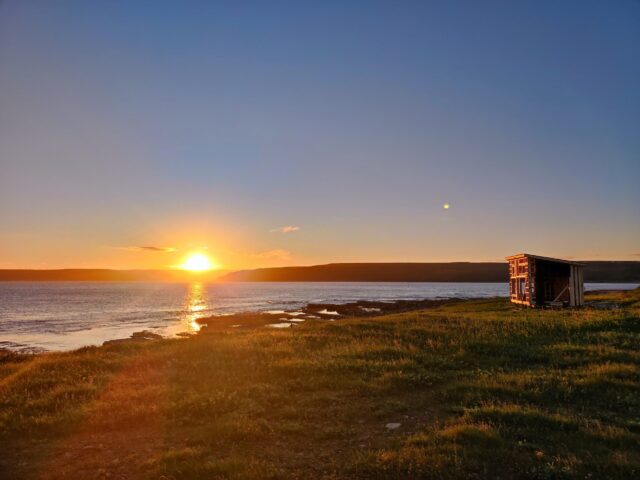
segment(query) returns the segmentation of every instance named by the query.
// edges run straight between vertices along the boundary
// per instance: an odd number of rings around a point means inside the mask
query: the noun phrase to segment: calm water
[[[224,283],[202,284],[58,282],[0,282],[0,347],[57,350],[72,349],[87,345],[97,345],[107,340],[127,337],[133,332],[147,330],[169,336],[199,329],[195,319],[200,317],[248,311],[295,310],[311,302],[343,303],[363,299],[373,300],[424,299],[457,297],[478,298],[508,295],[507,283]],[[633,288],[637,285],[623,284],[587,284],[586,289]]]

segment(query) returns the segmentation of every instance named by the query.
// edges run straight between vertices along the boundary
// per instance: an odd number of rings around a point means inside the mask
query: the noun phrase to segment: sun
[[[187,257],[184,263],[179,267],[185,270],[197,272],[210,270],[216,267],[214,266],[207,256],[201,253],[195,253]]]

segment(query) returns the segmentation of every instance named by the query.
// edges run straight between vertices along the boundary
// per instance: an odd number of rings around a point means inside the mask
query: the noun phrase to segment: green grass
[[[212,331],[187,339],[116,345],[28,357],[4,353],[0,360],[0,475],[4,478],[156,478],[194,479],[343,478],[528,478],[532,479],[593,478],[631,478],[640,476],[640,290],[596,295],[590,299],[620,304],[620,309],[525,310],[512,307],[506,300],[469,301],[428,310],[372,318],[308,322],[287,330]],[[386,423],[402,423],[397,430],[386,429]]]

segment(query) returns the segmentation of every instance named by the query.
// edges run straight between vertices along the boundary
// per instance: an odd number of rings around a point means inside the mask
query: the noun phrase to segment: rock
[[[161,335],[145,330],[143,331],[135,332],[128,338],[116,339],[103,342],[103,346],[112,345],[116,345],[129,343],[136,342],[143,342],[153,340],[159,340],[163,338]]]
[[[385,425],[387,429],[392,430],[398,429],[401,425],[401,423],[388,423]]]
[[[142,330],[144,331],[135,332],[131,334],[131,338],[133,339],[152,340],[157,340],[162,339],[162,336],[158,334],[151,332],[147,330]]]

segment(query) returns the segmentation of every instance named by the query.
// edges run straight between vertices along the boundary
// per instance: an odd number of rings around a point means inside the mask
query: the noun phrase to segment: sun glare
[[[195,272],[211,270],[215,267],[206,255],[199,253],[195,253],[190,255],[181,266],[182,269]]]

